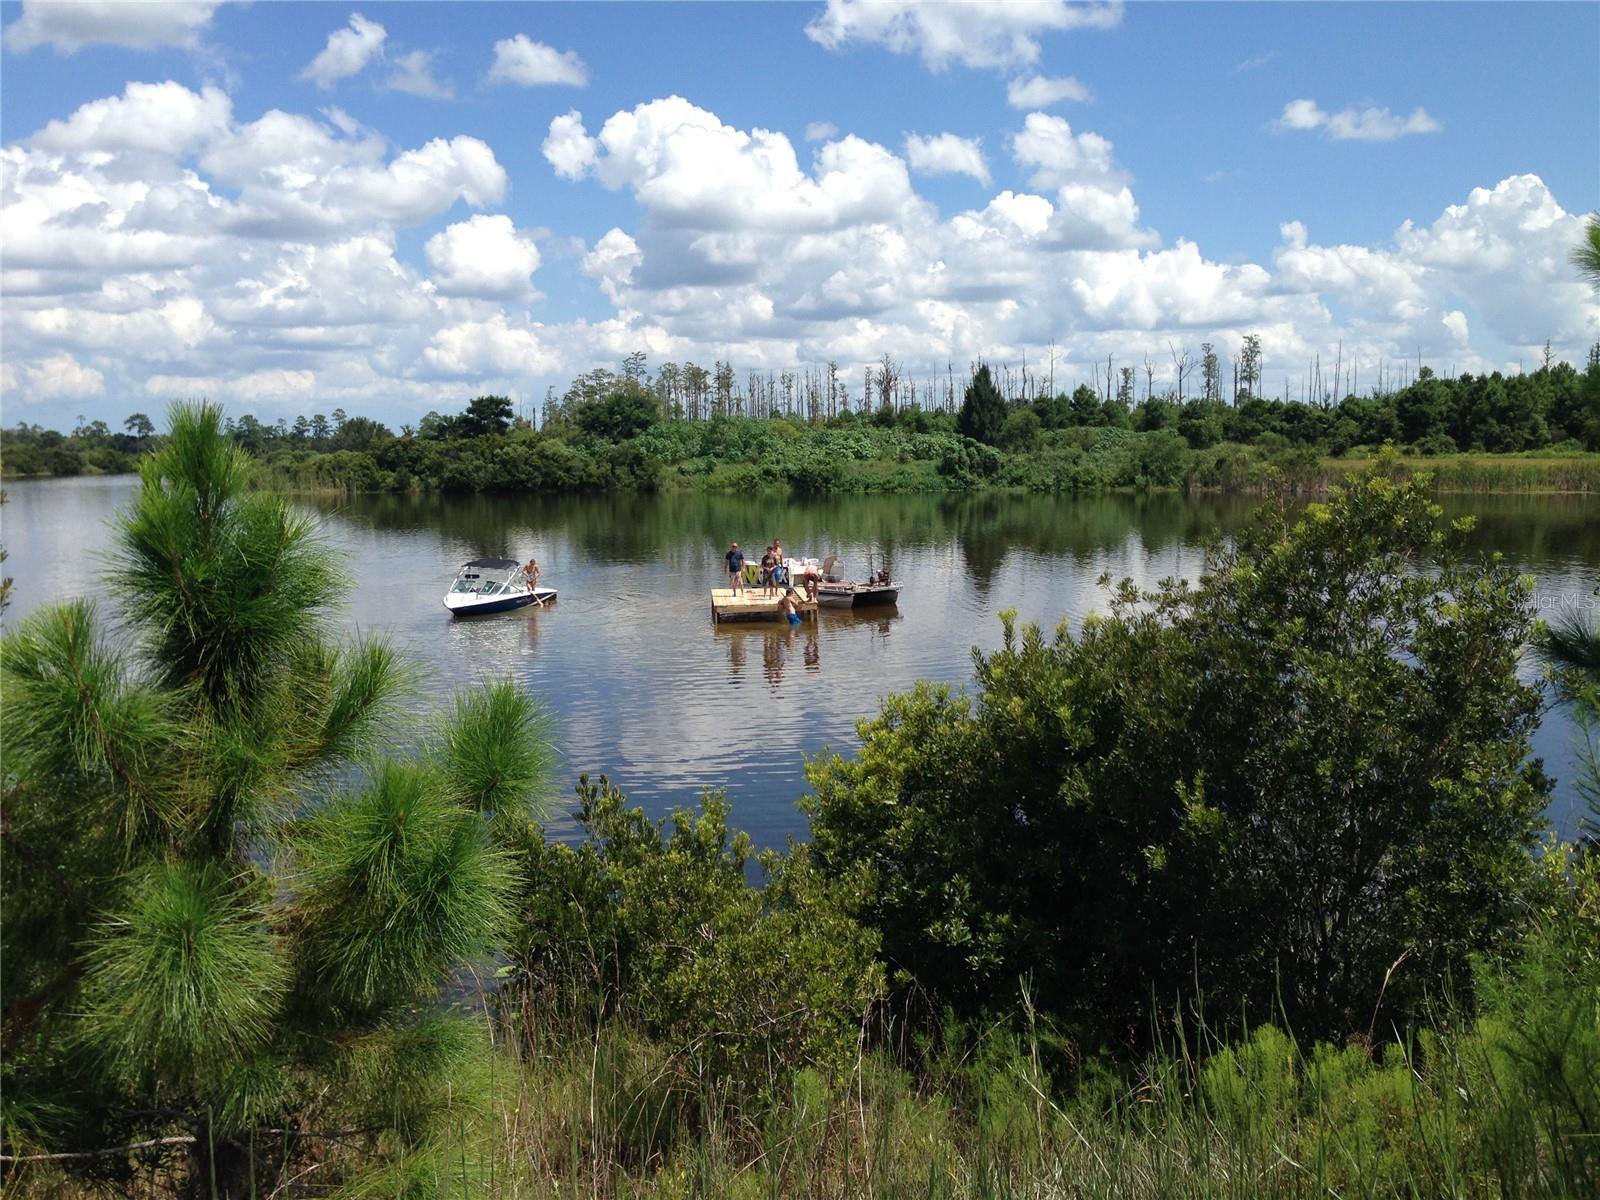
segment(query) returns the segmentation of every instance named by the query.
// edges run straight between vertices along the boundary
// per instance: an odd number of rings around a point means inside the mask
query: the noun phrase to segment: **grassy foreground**
[[[449,1195],[491,1197],[647,1197],[1030,1198],[1590,1197],[1600,1190],[1600,867],[1593,858],[1572,864],[1573,891],[1536,920],[1514,965],[1481,968],[1479,1015],[1469,1020],[1442,1004],[1437,1018],[1413,1036],[1390,1032],[1306,1050],[1271,1025],[1222,1045],[1198,1023],[1176,1022],[1158,1050],[1129,1072],[1083,1058],[1023,1001],[1020,1018],[908,1037],[875,1027],[875,1044],[835,1073],[807,1067],[759,1080],[718,1078],[698,1045],[664,1046],[617,1019],[594,1021],[516,990],[464,1001],[481,1015],[480,1073],[447,1101],[432,1141],[375,1176],[372,1154],[395,1150],[384,1134],[338,1136],[271,1195]],[[144,1172],[106,1192],[64,1177],[51,1161],[11,1164],[0,1190],[5,1196],[172,1195],[157,1147]]]

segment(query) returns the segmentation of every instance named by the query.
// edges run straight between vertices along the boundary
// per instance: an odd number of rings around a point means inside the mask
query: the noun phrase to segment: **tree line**
[[[1251,448],[1263,462],[1293,451],[1334,458],[1392,443],[1416,455],[1600,450],[1600,344],[1592,347],[1582,371],[1552,357],[1527,373],[1439,376],[1422,364],[1400,386],[1313,403],[1260,395],[1258,339],[1250,338],[1239,357],[1237,390],[1223,399],[1222,365],[1210,350],[1198,362],[1198,389],[1185,397],[1181,354],[1174,387],[1159,391],[1148,372],[1142,397],[1131,369],[1112,370],[1067,392],[1038,387],[1032,377],[980,362],[931,391],[904,378],[890,356],[867,370],[856,404],[832,365],[823,371],[752,374],[741,384],[725,362],[712,373],[668,363],[651,375],[641,352],[628,356],[619,372],[601,367],[578,376],[558,398],[552,393],[537,424],[506,396],[476,396],[454,412],[431,411],[396,433],[379,421],[336,410],[267,424],[248,413],[223,420],[232,442],[271,464],[290,485],[337,486],[353,490],[638,490],[666,484],[728,488],[775,481],[803,490],[851,490],[849,463],[873,460],[910,466],[875,481],[857,470],[860,486],[892,490],[941,490],[990,483],[1048,491],[1137,484],[1175,485],[1214,477],[1205,455],[1229,446]],[[8,476],[124,471],[156,442],[149,417],[135,412],[115,435],[101,422],[81,422],[68,436],[25,424],[4,431],[0,441]],[[1340,364],[1334,375],[1347,383],[1355,377]]]

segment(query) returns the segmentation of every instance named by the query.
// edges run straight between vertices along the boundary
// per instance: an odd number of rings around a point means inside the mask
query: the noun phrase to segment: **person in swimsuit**
[[[743,592],[743,579],[744,557],[737,543],[733,542],[725,556],[725,561],[730,579],[730,588],[736,593]]]
[[[528,592],[535,591],[541,571],[535,557],[530,557],[529,561],[523,568],[522,572],[525,578]]]
[[[761,581],[765,594],[771,595],[776,589],[775,569],[777,560],[775,556],[773,547],[768,545],[761,561]]]
[[[795,591],[790,587],[785,593],[780,603],[780,612],[791,626],[801,624],[802,619],[798,611],[798,597]]]
[[[821,578],[817,568],[808,565],[803,576],[803,583],[806,599],[810,601],[817,601]]]

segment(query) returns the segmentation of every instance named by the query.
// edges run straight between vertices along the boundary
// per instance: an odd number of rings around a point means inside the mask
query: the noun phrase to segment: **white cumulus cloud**
[[[512,84],[522,86],[559,85],[585,87],[589,81],[588,68],[575,51],[561,52],[550,46],[520,34],[496,42],[494,60],[487,77],[487,82]]]
[[[1069,122],[1062,118],[1042,113],[1030,113],[1025,119],[1023,129],[1012,136],[1011,142],[1014,159],[1021,165],[1032,170],[1031,186],[1042,188],[1058,187],[1069,182],[1120,182],[1120,175],[1114,163],[1112,142],[1090,131],[1075,135]]]
[[[486,140],[458,133],[399,145],[340,111],[236,113],[224,93],[167,82],[127,86],[0,148],[0,235],[5,251],[1,321],[7,403],[42,403],[41,421],[112,415],[124,397],[206,394],[266,417],[338,405],[397,423],[446,404],[459,389],[538,390],[642,347],[655,362],[733,360],[740,372],[839,362],[855,397],[862,365],[890,352],[921,380],[979,356],[998,362],[1042,361],[1051,342],[1070,351],[1055,376],[1075,383],[1110,352],[1120,363],[1211,340],[1227,355],[1252,331],[1284,371],[1343,342],[1346,361],[1405,354],[1472,371],[1535,354],[1547,337],[1573,362],[1600,336],[1600,306],[1567,261],[1583,225],[1534,174],[1501,179],[1365,245],[1322,244],[1304,221],[1285,221],[1270,261],[1238,263],[1183,237],[1168,243],[1141,225],[1138,192],[1106,137],[1047,113],[1027,113],[1006,145],[1027,184],[981,190],[962,211],[943,211],[915,189],[908,159],[962,149],[930,136],[897,152],[848,134],[807,145],[668,96],[613,113],[588,130],[577,111],[551,121],[544,154],[575,192],[604,187],[629,193],[637,210],[585,246],[568,229],[536,234],[500,211],[512,181]],[[597,316],[540,324],[534,286],[552,245],[568,247]]]
[[[423,359],[429,368],[440,375],[466,378],[535,376],[553,369],[560,361],[557,355],[542,344],[536,327],[513,322],[503,313],[496,313],[487,319],[460,322],[439,330],[423,353]]]
[[[531,278],[540,263],[540,254],[533,239],[515,228],[509,216],[478,214],[465,221],[452,224],[428,240],[424,249],[440,293],[491,299],[526,299],[533,294]]]
[[[386,36],[385,27],[366,18],[359,13],[352,13],[347,27],[330,34],[325,47],[301,73],[301,78],[309,80],[321,88],[330,88],[338,81],[358,74],[374,57],[381,57]]]
[[[193,49],[199,45],[200,36],[210,25],[221,0],[144,0],[136,3],[125,0],[44,0],[24,0],[21,16],[4,30],[7,48],[20,53],[44,44],[68,55],[89,45],[112,45],[141,51],[170,46]]]
[[[747,132],[724,124],[716,115],[676,96],[648,102],[610,116],[594,139],[585,132],[580,114],[570,112],[552,121],[543,152],[557,172],[574,180],[592,172],[607,188],[630,188],[638,202],[664,223],[689,228],[755,228],[794,231],[842,226],[892,213],[912,194],[905,163],[882,147],[853,136],[823,144],[809,173],[800,166],[792,143],[784,134],[757,128]]]
[[[65,120],[53,120],[30,139],[33,146],[52,151],[116,153],[136,150],[178,156],[213,139],[227,129],[232,116],[231,101],[222,90],[209,86],[196,93],[173,81],[153,84],[130,82],[121,96],[87,102]]]
[[[643,258],[636,240],[620,228],[613,227],[597,241],[595,245],[584,257],[581,264],[584,272],[600,282],[602,289],[613,302],[621,303],[622,289],[632,282],[633,275]]]
[[[100,370],[80,364],[71,354],[59,353],[25,366],[22,372],[26,389],[32,398],[38,400],[61,399],[79,400],[99,396],[105,391],[105,378]]]
[[[908,134],[904,145],[911,170],[924,174],[964,174],[987,186],[990,181],[990,174],[984,159],[980,139],[960,137],[947,132],[931,136]]]
[[[559,176],[569,179],[580,179],[594,166],[599,146],[586,132],[581,113],[573,110],[553,119],[541,147],[542,152]]]

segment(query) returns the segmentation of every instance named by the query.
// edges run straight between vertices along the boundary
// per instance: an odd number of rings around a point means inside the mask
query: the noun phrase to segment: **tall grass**
[[[432,1077],[452,1083],[414,1093],[390,1085],[383,1046],[359,1083],[391,1091],[394,1105],[427,1108],[426,1133],[395,1154],[397,1132],[350,1131],[301,1155],[259,1194],[686,1200],[691,1197],[830,1200],[997,1200],[1001,1198],[1291,1200],[1334,1197],[1591,1198],[1600,1192],[1600,857],[1553,847],[1542,861],[1545,887],[1531,891],[1518,950],[1477,970],[1477,1010],[1469,1015],[1443,1000],[1420,1025],[1308,1046],[1272,1025],[1224,1041],[1193,1013],[1161,1030],[1154,1051],[1134,1065],[1088,1055],[1022,998],[1020,1011],[973,1027],[864,1020],[855,1055],[829,1066],[744,1066],[736,1077],[699,1037],[664,1045],[620,1013],[631,1007],[583,975],[455,995],[467,1009],[415,1027],[425,1053],[459,1061]],[[55,1162],[4,1163],[3,1197],[102,1195],[64,1176]],[[132,1155],[132,1172],[114,1181],[116,1195],[173,1196],[177,1178],[162,1166],[184,1150],[156,1145]]]
[[[863,1052],[850,1074],[832,1079],[806,1069],[778,1081],[755,1102],[732,1108],[716,1080],[696,1080],[683,1056],[614,1028],[601,1028],[594,1039],[547,1047],[509,1070],[510,1092],[501,1104],[499,1196],[648,1197],[1097,1197],[1580,1196],[1600,1194],[1600,1148],[1582,1122],[1593,1110],[1595,1081],[1521,1075],[1498,1060],[1514,1043],[1480,1031],[1454,1044],[1442,1029],[1380,1048],[1319,1046],[1306,1054],[1274,1027],[1202,1060],[1176,1045],[1148,1060],[1129,1082],[1078,1080],[1065,1099],[1045,1068],[1037,1035],[992,1031],[913,1070],[886,1050]]]
[[[1522,454],[1473,453],[1432,457],[1406,457],[1396,459],[1397,469],[1409,473],[1425,471],[1432,472],[1435,491],[1451,493],[1600,493],[1600,454],[1562,454],[1547,451]],[[1345,475],[1370,465],[1369,460],[1345,458],[1323,460],[1330,483],[1339,483]]]
[[[717,1075],[700,1045],[663,1045],[614,1015],[598,993],[591,1007],[528,992],[477,995],[470,1003],[490,1020],[450,1022],[480,1039],[470,1087],[431,1097],[433,1134],[379,1176],[347,1169],[370,1164],[379,1142],[334,1141],[279,1182],[274,1197],[337,1194],[686,1200],[690,1197],[987,1200],[1010,1198],[1298,1200],[1319,1197],[1579,1198],[1600,1195],[1600,946],[1592,936],[1600,917],[1600,861],[1573,867],[1588,883],[1575,902],[1546,912],[1515,963],[1484,969],[1481,1013],[1469,1019],[1447,1006],[1415,1033],[1306,1047],[1271,1025],[1224,1044],[1195,1021],[1175,1025],[1151,1055],[1130,1070],[1083,1058],[1025,1003],[1016,1019],[876,1039],[833,1072],[807,1066],[737,1079]],[[10,1165],[0,1185],[3,1196],[90,1195],[46,1162]],[[116,1194],[169,1195],[158,1157]]]
[[[594,1198],[787,1197],[971,1200],[1006,1197],[1138,1198],[1483,1197],[1582,1197],[1600,1194],[1596,1077],[1533,1062],[1543,1047],[1524,1030],[1427,1031],[1413,1042],[1300,1048],[1270,1025],[1204,1059],[1177,1043],[1147,1060],[1133,1077],[1114,1081],[1083,1073],[1067,1090],[1046,1068],[1038,1034],[992,1030],[937,1052],[915,1070],[887,1049],[863,1051],[849,1072],[831,1078],[809,1068],[772,1080],[756,1095],[698,1071],[693,1047],[661,1047],[618,1023],[530,1029],[529,1013],[499,1027],[491,1061],[491,1104],[463,1107],[442,1138],[400,1164],[395,1194]],[[1,1189],[6,1196],[76,1194],[46,1165],[12,1168]],[[338,1180],[340,1159],[363,1154],[354,1144],[329,1147],[323,1179]],[[280,1195],[325,1194],[323,1187],[289,1185]],[[125,1194],[163,1194],[154,1177]],[[367,1177],[362,1194],[382,1194],[382,1185]]]

